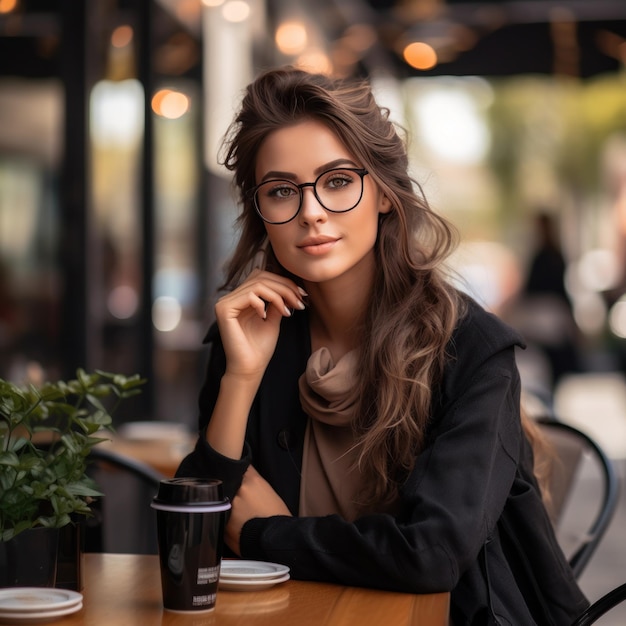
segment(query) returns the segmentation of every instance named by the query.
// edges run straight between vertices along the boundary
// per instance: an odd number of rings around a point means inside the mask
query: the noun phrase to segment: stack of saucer
[[[42,623],[52,621],[57,618],[79,611],[83,605],[83,596],[78,592],[62,589],[39,587],[15,587],[0,589],[0,623],[17,625]]]
[[[226,559],[221,562],[219,582],[219,588],[223,590],[241,590],[256,591],[266,589],[289,579],[289,567],[279,564],[260,561]]]

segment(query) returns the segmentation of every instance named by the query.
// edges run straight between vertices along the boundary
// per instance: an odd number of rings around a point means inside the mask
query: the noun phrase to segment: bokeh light
[[[121,320],[130,318],[137,312],[139,304],[139,297],[137,291],[132,287],[128,285],[119,285],[110,291],[107,301],[107,307],[112,316]]]
[[[177,299],[169,296],[162,296],[155,299],[152,309],[152,319],[155,328],[162,332],[171,332],[177,328],[182,318],[182,309],[180,304]]]
[[[248,3],[242,0],[230,0],[223,5],[222,10],[222,15],[226,21],[236,23],[245,21],[250,16],[250,7]]]
[[[436,52],[433,47],[426,43],[422,42],[413,42],[405,47],[403,53],[403,57],[407,63],[416,69],[421,70],[427,70],[436,66],[438,61]]]
[[[294,55],[299,54],[304,51],[307,45],[308,39],[307,31],[305,26],[302,22],[296,21],[289,21],[279,25],[276,31],[275,38],[276,45],[280,52],[287,55]]]
[[[332,73],[333,69],[333,66],[327,54],[320,50],[309,50],[298,56],[295,65],[300,68],[310,72],[319,73],[328,75]]]
[[[115,28],[111,36],[111,43],[113,47],[118,48],[123,48],[130,44],[133,38],[133,30],[131,26],[127,25],[122,25]]]
[[[609,312],[609,326],[612,332],[617,336],[621,338],[626,338],[626,297],[622,296],[611,308]]]
[[[0,14],[4,14],[12,12],[16,9],[18,4],[18,0],[0,0]]]
[[[113,145],[128,146],[133,144],[140,136],[143,130],[143,88],[140,82],[134,79],[120,81],[100,81],[94,86],[91,96],[91,131],[93,140],[100,146],[109,146]]]
[[[170,119],[177,119],[183,116],[189,110],[190,104],[189,98],[183,93],[169,89],[163,89],[156,92],[152,99],[152,109],[158,115]]]
[[[479,109],[479,103],[461,85],[459,88],[443,86],[439,88],[434,88],[424,93],[414,104],[416,119],[421,137],[432,153],[452,163],[479,163],[487,154],[491,139],[488,127]]]
[[[620,268],[614,253],[606,249],[595,249],[587,252],[581,257],[577,268],[578,276],[583,287],[589,290],[598,292],[607,290],[615,286],[619,279]]]

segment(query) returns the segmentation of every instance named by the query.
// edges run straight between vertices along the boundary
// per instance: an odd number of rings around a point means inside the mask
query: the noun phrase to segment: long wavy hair
[[[238,221],[241,237],[226,270],[225,289],[232,289],[241,281],[260,251],[265,251],[268,269],[289,275],[279,264],[267,242],[264,224],[255,211],[250,193],[255,185],[256,156],[263,141],[273,131],[311,118],[326,125],[369,172],[391,203],[393,209],[380,217],[375,253],[376,257],[374,284],[362,324],[362,340],[357,377],[360,386],[355,414],[359,467],[368,486],[362,502],[367,505],[392,502],[424,444],[424,435],[431,410],[432,390],[440,379],[446,358],[446,348],[463,308],[463,298],[448,279],[444,262],[457,244],[457,233],[446,220],[431,210],[418,185],[409,175],[409,165],[404,136],[390,120],[388,110],[378,106],[368,83],[340,81],[288,67],[265,72],[248,87],[239,112],[225,138],[222,162],[232,172],[242,208]]]

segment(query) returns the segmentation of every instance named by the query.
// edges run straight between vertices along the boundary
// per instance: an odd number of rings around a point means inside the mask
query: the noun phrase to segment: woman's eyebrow
[[[345,158],[340,158],[325,164],[319,167],[314,170],[315,175],[318,175],[328,170],[343,166],[359,167],[351,159],[343,157]]]
[[[349,158],[340,158],[324,164],[314,170],[314,174],[317,176],[326,171],[343,166],[360,167]],[[298,178],[296,174],[292,172],[274,170],[270,170],[261,178],[261,182],[274,179],[279,179],[294,180]]]
[[[268,172],[262,177],[260,182],[263,182],[267,180],[278,179],[284,179],[291,180],[296,178],[295,174],[290,172],[278,171],[273,170]]]

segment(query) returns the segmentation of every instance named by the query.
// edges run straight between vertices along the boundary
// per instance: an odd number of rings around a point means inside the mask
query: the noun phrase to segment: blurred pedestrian
[[[576,340],[578,332],[574,317],[572,304],[567,291],[565,279],[567,264],[559,240],[556,220],[549,212],[541,210],[534,217],[535,246],[519,302],[518,318],[522,320],[516,325],[522,332],[526,341],[538,348],[545,356],[549,364],[552,376],[551,387],[555,386],[566,373],[580,371],[580,359]]]

